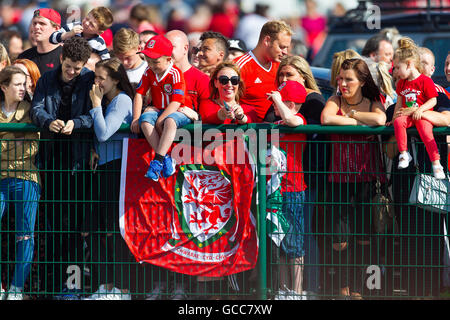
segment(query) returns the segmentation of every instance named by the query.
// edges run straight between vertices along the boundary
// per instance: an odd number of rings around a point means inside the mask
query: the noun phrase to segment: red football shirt
[[[202,101],[200,105],[199,111],[201,119],[204,124],[227,124],[236,123],[234,120],[233,123],[230,119],[220,120],[217,115],[217,113],[222,107],[214,101],[208,99]],[[240,104],[245,114],[248,118],[247,123],[251,123],[257,121],[257,116],[255,111],[253,107],[248,105]]]
[[[251,51],[237,58],[234,61],[240,69],[242,79],[245,84],[245,91],[243,97],[239,98],[241,103],[251,105],[255,108],[260,122],[262,122],[267,111],[272,103],[272,101],[267,99],[266,93],[277,90],[276,81],[276,75],[279,64],[278,62],[272,62],[270,67],[267,69],[260,65]]]
[[[306,134],[301,133],[291,134],[285,134],[281,133],[279,139],[280,147],[286,151],[287,165],[287,171],[282,180],[282,192],[300,192],[306,190],[307,186],[304,178],[303,163],[303,154],[306,144],[307,138]],[[303,120],[303,125],[307,124],[306,120],[302,114],[298,113],[295,115]],[[273,123],[284,125],[284,120],[278,120]]]
[[[442,93],[447,95],[446,96],[450,99],[450,92],[446,91],[443,87],[435,83],[435,86],[438,93]]]
[[[184,73],[184,77],[186,82],[187,96],[186,94],[185,105],[198,112],[200,103],[203,100],[209,99],[209,93],[210,95],[209,86],[210,77],[193,66]]]
[[[158,76],[149,68],[145,71],[136,89],[136,93],[138,93],[145,96],[148,90],[150,90],[152,105],[158,109],[166,109],[171,101],[176,101],[181,103],[180,107],[185,105],[185,99],[186,85],[184,76],[180,69],[171,63],[169,67],[159,80]]]
[[[411,81],[404,79],[399,80],[397,86],[396,91],[398,95],[402,97],[402,107],[404,108],[408,107],[407,103],[412,102],[416,102],[420,106],[430,99],[438,96],[435,85],[432,79],[422,74],[419,77]]]

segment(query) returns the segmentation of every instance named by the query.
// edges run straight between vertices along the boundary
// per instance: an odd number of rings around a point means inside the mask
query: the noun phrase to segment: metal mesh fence
[[[260,202],[253,208],[258,224],[259,251],[257,268],[230,277],[208,278],[180,274],[146,263],[138,263],[131,254],[119,231],[117,221],[120,186],[121,160],[96,165],[95,171],[87,161],[77,162],[82,153],[90,154],[94,144],[89,136],[82,136],[78,139],[47,139],[18,141],[13,139],[2,139],[2,190],[1,206],[3,214],[1,225],[1,278],[4,289],[8,290],[12,284],[23,284],[25,299],[53,299],[58,296],[79,298],[88,296],[99,290],[104,294],[111,288],[128,288],[117,294],[122,297],[129,294],[133,299],[347,299],[445,299],[449,281],[449,249],[447,237],[448,215],[408,203],[415,177],[420,173],[431,174],[431,166],[422,142],[417,141],[417,167],[398,170],[398,155],[392,156],[391,151],[395,149],[395,142],[389,140],[394,131],[389,128],[349,128],[308,126],[298,129],[259,125],[247,128],[280,129],[281,135],[287,135],[280,145],[286,158],[295,161],[279,171],[281,193],[267,193],[267,177],[259,171],[257,187],[254,196]],[[374,201],[379,181],[380,192],[391,198],[392,218],[387,229],[377,230],[382,224],[375,220],[380,203]],[[448,145],[444,129],[435,130],[443,167],[447,168]],[[24,172],[39,174],[39,187],[26,185],[18,187],[20,182],[31,178],[22,176]],[[272,229],[271,220],[272,214],[285,221],[285,228]],[[28,156],[30,161],[14,168],[10,164]],[[410,128],[409,132],[412,136],[417,132]],[[36,128],[15,128],[32,131]],[[258,156],[265,156],[270,147]],[[302,168],[295,165],[301,159]],[[34,226],[31,230],[24,221]],[[32,161],[38,168],[30,167]]]

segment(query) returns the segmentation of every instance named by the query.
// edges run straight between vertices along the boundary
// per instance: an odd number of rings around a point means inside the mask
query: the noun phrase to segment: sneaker
[[[282,290],[279,290],[276,295],[275,294],[274,300],[287,300],[286,297],[286,291]]]
[[[23,300],[23,297],[22,288],[16,287],[12,285],[11,286],[8,291],[7,301],[8,300]]]
[[[176,161],[168,155],[166,155],[163,162],[163,168],[162,173],[165,178],[167,178],[175,173]]]
[[[281,288],[277,293],[277,294],[274,299],[277,300],[307,300],[305,296],[302,294],[300,294],[295,291],[290,289],[285,286],[284,287],[285,290],[281,290]]]
[[[3,290],[3,287],[1,283],[0,284],[0,300],[5,300],[6,298],[6,292],[4,288]]]
[[[87,297],[82,299],[83,300],[103,300],[101,298],[106,296],[108,292],[105,285],[103,284],[99,286],[98,290],[91,295]]]
[[[162,291],[160,287],[156,287],[151,293],[146,296],[146,300],[162,300],[162,296],[161,293]]]
[[[398,170],[399,169],[404,169],[408,167],[410,162],[411,162],[412,158],[412,157],[409,152],[405,152],[407,153],[401,153],[399,156]]]
[[[445,173],[444,173],[442,165],[438,164],[440,165],[432,165],[433,174],[436,179],[445,179]]]
[[[318,294],[314,292],[310,291],[304,291],[302,292],[303,300],[319,300],[318,298]]]
[[[171,300],[186,300],[187,298],[187,297],[183,289],[181,288],[174,290],[172,297],[171,295]]]
[[[149,178],[155,181],[158,181],[160,176],[161,170],[163,169],[163,165],[160,161],[154,160],[153,159],[150,163],[147,173],[146,172],[145,177]]]
[[[62,291],[62,293],[54,297],[55,300],[81,300],[82,296],[81,295],[81,289],[68,289],[66,286]]]
[[[289,290],[286,292],[287,298],[287,300],[307,300],[305,296],[302,294],[300,294],[293,290]]]
[[[127,293],[121,293],[123,292],[119,289],[115,287],[110,291],[107,292],[109,293],[102,298],[104,299],[97,299],[100,300],[131,300],[131,295]]]

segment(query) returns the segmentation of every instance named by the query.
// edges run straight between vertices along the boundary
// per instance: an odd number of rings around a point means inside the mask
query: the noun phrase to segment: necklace
[[[348,101],[344,98],[345,101],[348,106],[356,106],[358,105],[363,101],[364,97],[365,96],[362,96],[360,101],[358,103],[352,104],[348,103]]]

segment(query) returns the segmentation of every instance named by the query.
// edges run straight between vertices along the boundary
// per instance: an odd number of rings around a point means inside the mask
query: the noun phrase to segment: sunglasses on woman
[[[191,52],[193,55],[197,55],[200,50],[200,48],[198,47],[193,47],[191,50]]]
[[[229,78],[227,76],[223,75],[221,76],[219,76],[218,80],[220,84],[225,85],[230,81],[232,85],[238,85],[240,80],[239,76],[233,76]]]

